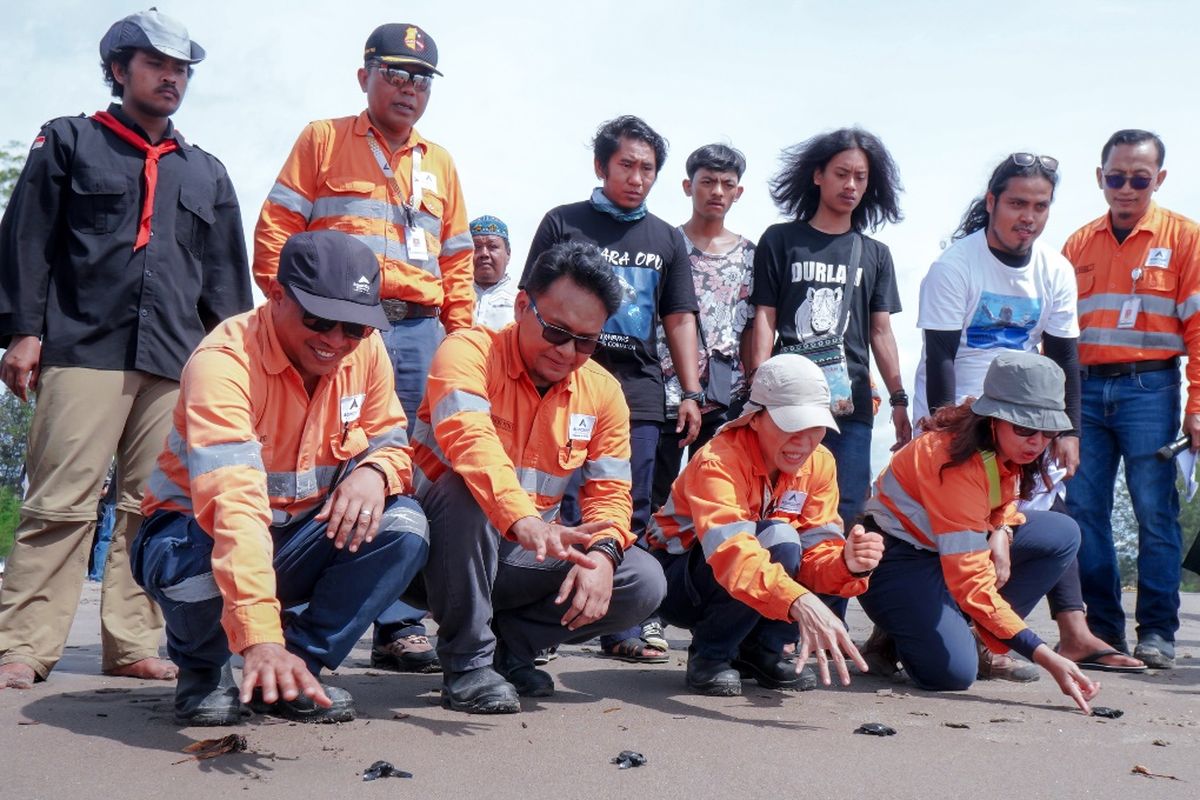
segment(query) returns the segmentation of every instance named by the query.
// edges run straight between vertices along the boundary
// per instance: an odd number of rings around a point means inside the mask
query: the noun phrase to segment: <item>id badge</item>
[[[429,255],[426,242],[425,231],[419,227],[410,226],[406,226],[405,230],[406,236],[406,246],[408,255],[411,260],[424,261],[428,259]]]
[[[1141,300],[1137,297],[1133,297],[1123,302],[1121,307],[1117,325],[1118,329],[1129,329],[1134,327],[1140,310]]]

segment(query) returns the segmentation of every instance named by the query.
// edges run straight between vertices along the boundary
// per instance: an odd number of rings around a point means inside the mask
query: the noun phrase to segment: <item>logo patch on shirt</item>
[[[1172,250],[1169,248],[1150,248],[1144,267],[1165,268],[1169,266]]]
[[[371,284],[370,280],[363,274],[353,285],[354,291],[358,293],[367,294],[370,292]]]
[[[423,190],[435,193],[437,192],[437,176],[433,173],[425,171],[419,171],[415,173],[414,180],[417,186]]]
[[[31,146],[31,150],[35,150],[41,148],[44,144],[47,138],[43,135],[38,135],[33,141]]]
[[[587,441],[591,439],[596,421],[596,417],[592,415],[578,414],[571,414],[568,435],[568,439]]]
[[[345,396],[340,399],[341,422],[348,423],[358,420],[360,416],[363,403],[365,399],[365,394],[357,394],[355,395]]]
[[[789,490],[784,493],[779,502],[778,506],[778,510],[785,513],[794,514],[799,514],[802,510],[807,498],[807,493],[795,490]]]

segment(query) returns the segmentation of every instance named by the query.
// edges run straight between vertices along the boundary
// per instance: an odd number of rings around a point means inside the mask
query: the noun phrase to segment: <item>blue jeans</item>
[[[700,657],[720,661],[729,661],[736,657],[743,642],[752,642],[767,652],[781,653],[784,645],[797,640],[797,624],[791,621],[765,618],[755,609],[736,599],[716,580],[711,567],[705,559],[702,547],[697,543],[686,554],[674,555],[655,550],[667,579],[667,594],[660,609],[661,616],[670,624],[691,630],[693,635],[690,652]],[[798,575],[802,551],[799,533],[787,523],[767,520],[758,523],[756,534],[770,554],[770,560],[783,566],[789,575]]]
[[[1067,487],[1067,508],[1081,528],[1082,540],[1079,557],[1089,627],[1099,637],[1117,646],[1125,643],[1125,617],[1121,604],[1120,576],[1113,540],[1111,518],[1118,461],[1124,460],[1125,476],[1138,526],[1138,578],[1136,606],[1137,634],[1139,639],[1153,632],[1172,642],[1179,625],[1182,537],[1178,520],[1180,508],[1173,461],[1159,462],[1154,451],[1173,440],[1180,429],[1180,374],[1177,368],[1121,377],[1090,377],[1081,381],[1082,428],[1079,469]]]
[[[392,323],[391,331],[380,333],[393,366],[396,392],[404,409],[410,434],[416,418],[418,409],[424,396],[427,378],[434,354],[444,337],[442,325],[437,318],[419,318]],[[373,639],[378,645],[411,635],[425,635],[426,631],[423,620],[427,612],[397,599],[376,618]]]
[[[978,668],[977,645],[967,620],[947,588],[939,555],[885,534],[885,555],[871,577],[868,589],[858,600],[870,619],[894,639],[900,659],[916,686],[930,691],[966,690],[975,680]],[[1026,524],[1017,527],[1011,549],[1011,577],[999,592],[1023,619],[1060,578],[1070,562],[1075,559],[1079,543],[1079,530],[1069,516],[1050,511],[1029,511]]]
[[[336,669],[376,616],[387,604],[399,595],[424,565],[428,554],[428,524],[417,502],[407,497],[390,498],[381,519],[377,537],[354,552],[336,548],[326,536],[326,524],[313,519],[317,510],[286,527],[272,528],[277,596],[282,606],[283,634],[288,651],[304,660],[314,676],[323,668]],[[132,546],[131,559],[134,578],[160,606],[166,623],[168,654],[182,669],[220,668],[230,657],[229,644],[221,624],[223,602],[212,574],[213,539],[191,517],[177,512],[158,512],[144,522]]]

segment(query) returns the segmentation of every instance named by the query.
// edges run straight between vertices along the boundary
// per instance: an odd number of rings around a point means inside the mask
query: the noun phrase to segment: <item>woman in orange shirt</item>
[[[1023,621],[1059,578],[1079,549],[1079,527],[1066,515],[1050,511],[1017,513],[1014,500],[1027,497],[1045,468],[1047,448],[1060,431],[1072,428],[1064,409],[1064,374],[1054,362],[1038,354],[1012,351],[997,356],[988,369],[980,398],[937,411],[930,432],[902,448],[874,484],[864,527],[884,533],[885,553],[860,601],[868,616],[895,641],[896,655],[918,687],[931,690],[963,690],[975,680],[980,661],[976,636],[993,655],[1014,650],[1048,671],[1059,685],[1084,711],[1099,689],[1073,662],[1055,653]]]

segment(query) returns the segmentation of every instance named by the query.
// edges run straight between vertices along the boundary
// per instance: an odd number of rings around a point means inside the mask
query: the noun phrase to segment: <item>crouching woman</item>
[[[669,590],[659,612],[670,623],[693,631],[686,676],[687,686],[699,694],[729,696],[740,694],[742,677],[753,677],[762,687],[807,690],[816,687],[817,676],[803,666],[810,651],[815,653],[822,682],[830,684],[830,659],[843,684],[850,683],[846,657],[865,670],[866,666],[842,624],[813,592],[851,597],[862,592],[883,551],[882,537],[857,527],[843,540],[834,456],[820,444],[827,428],[838,430],[830,410],[830,393],[821,369],[804,357],[787,353],[765,361],[755,373],[745,413],[725,426],[689,463],[674,483],[667,504],[652,518],[646,540],[663,565]],[[797,657],[786,656],[783,648],[800,634]]]
[[[975,636],[995,655],[1014,650],[1045,669],[1084,712],[1099,689],[1073,662],[1056,654],[1023,621],[1076,557],[1080,530],[1068,516],[1050,511],[1016,513],[1014,500],[1028,497],[1038,476],[1046,471],[1047,448],[1059,432],[1072,428],[1063,405],[1064,373],[1054,362],[1036,353],[1007,352],[995,357],[985,377],[980,398],[940,409],[926,426],[930,432],[900,449],[876,481],[866,511],[866,527],[884,533],[885,553],[859,603],[875,623],[894,640],[899,659],[916,685],[927,690],[965,690],[975,681],[979,663]]]

